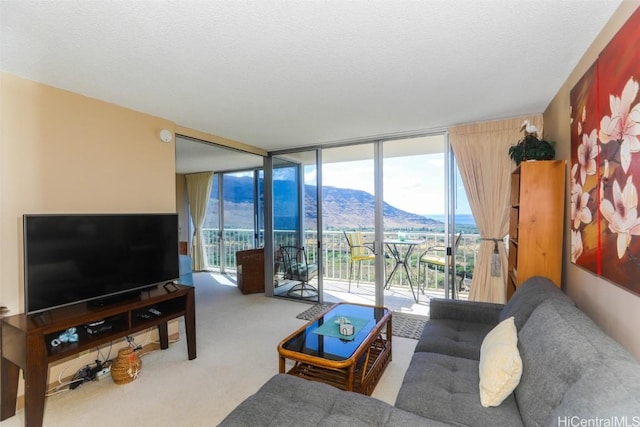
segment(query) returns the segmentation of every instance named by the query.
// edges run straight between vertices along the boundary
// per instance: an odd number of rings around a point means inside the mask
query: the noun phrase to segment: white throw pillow
[[[517,331],[514,321],[514,317],[509,317],[500,323],[486,335],[481,346],[479,366],[479,388],[482,407],[498,406],[510,395],[517,386],[520,380],[522,372],[522,361],[517,346]]]

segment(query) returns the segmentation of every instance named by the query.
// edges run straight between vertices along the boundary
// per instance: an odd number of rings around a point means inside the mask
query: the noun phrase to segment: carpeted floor
[[[170,426],[207,427],[216,425],[242,401],[254,393],[271,377],[279,371],[277,348],[279,341],[304,324],[304,320],[296,319],[296,314],[311,305],[281,298],[269,298],[259,294],[243,295],[233,281],[224,276],[206,273],[195,273],[194,280],[196,291],[197,358],[188,361],[183,320],[179,320],[180,339],[166,350],[147,353],[143,358],[143,367],[135,382],[117,386],[110,377],[84,384],[74,390],[59,393],[46,398],[43,427],[109,427],[116,426],[159,427]],[[393,405],[415,348],[416,340],[399,338],[393,342],[393,358],[371,396]],[[0,422],[1,427],[23,427],[25,423],[24,409],[20,409],[15,416]],[[139,344],[156,339],[154,329],[136,335]],[[50,369],[56,374],[48,376],[52,383],[60,372],[61,364]],[[93,351],[81,360],[88,362],[98,357]],[[105,344],[101,350],[108,358],[109,348]]]
[[[417,340],[421,337],[423,329],[428,318],[421,316],[396,312],[393,313],[392,334],[395,336]],[[331,303],[326,303],[322,304],[316,304],[307,309],[296,316],[299,319],[306,320],[310,320],[331,308],[335,304]]]

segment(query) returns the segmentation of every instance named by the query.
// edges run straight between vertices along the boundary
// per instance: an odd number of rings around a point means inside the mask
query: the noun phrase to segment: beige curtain
[[[537,116],[514,118],[505,120],[464,125],[450,129],[450,142],[456,158],[469,202],[481,237],[480,245],[473,276],[469,300],[499,303],[506,303],[507,256],[504,239],[509,230],[510,175],[515,166],[508,154],[509,147],[517,143],[524,135],[519,131],[524,120],[528,120],[539,129],[538,135],[542,135],[542,115]],[[497,241],[500,264],[499,276],[492,275],[491,263]]]
[[[193,271],[199,271],[206,269],[207,263],[205,253],[204,240],[202,230],[206,214],[206,211],[211,192],[213,172],[203,172],[205,173],[187,174],[186,179],[187,192],[192,221],[195,227],[192,242],[192,249],[191,253],[193,260]]]

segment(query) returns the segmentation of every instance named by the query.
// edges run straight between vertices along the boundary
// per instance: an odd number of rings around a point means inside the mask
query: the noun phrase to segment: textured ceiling
[[[180,125],[272,150],[366,137],[445,128],[451,125],[542,112],[621,1],[617,0],[534,0],[312,1],[259,0],[255,1],[61,1],[1,0],[0,5],[0,66],[2,71],[169,119]]]

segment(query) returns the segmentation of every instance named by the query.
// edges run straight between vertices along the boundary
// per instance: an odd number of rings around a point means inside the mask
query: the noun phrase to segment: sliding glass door
[[[222,261],[220,265],[221,273],[228,267],[236,268],[235,252],[254,248],[256,244],[256,231],[255,200],[256,192],[254,175],[256,171],[252,171],[232,172],[222,174],[221,179],[223,189],[222,196],[222,233],[224,245],[222,247]]]
[[[319,302],[322,284],[319,275],[321,271],[321,238],[318,234],[318,193],[316,161],[316,150],[272,157],[273,244],[274,260],[273,296]]]
[[[415,303],[427,301],[430,297],[466,298],[473,269],[476,250],[477,232],[454,157],[447,140],[447,134],[433,135],[384,141],[382,150],[383,156],[384,231],[386,241],[385,247],[392,260],[393,268],[387,277],[385,289],[410,290],[411,292],[398,292],[394,299],[401,295],[412,298]],[[388,300],[390,294],[384,293]]]
[[[428,314],[428,298],[435,296],[455,298],[465,289],[469,278],[454,269],[473,267],[474,253],[465,252],[464,262],[458,262],[459,249],[466,246],[469,236],[459,234],[457,207],[468,205],[455,180],[457,169],[444,134],[326,147],[316,150],[277,154],[272,157],[273,221],[274,295],[292,297],[289,289],[306,279],[294,276],[288,269],[292,266],[280,249],[284,246],[304,247],[306,260],[295,259],[296,266],[302,262],[317,269],[307,282],[319,295],[292,295],[299,298],[330,302],[345,301],[357,303],[385,305],[397,311]]]
[[[375,230],[376,208],[374,142],[340,147],[322,149],[322,204],[323,234],[325,259],[323,296],[324,300],[333,302],[344,301],[367,304],[375,304],[377,276],[376,267]]]
[[[213,177],[211,194],[206,214],[204,227],[205,247],[209,267],[222,273],[229,272],[235,272],[236,266],[235,255],[237,251],[255,248],[261,246],[259,229],[262,216],[259,212],[261,207],[258,188],[263,172],[251,169],[237,172],[215,173]]]
[[[383,159],[382,166],[384,204],[383,217],[385,249],[390,258],[390,270],[385,280],[386,296],[404,302],[405,306],[411,306],[427,299],[424,293],[426,263],[421,262],[423,257],[428,255],[436,245],[442,246],[447,239],[448,225],[444,219],[447,208],[447,198],[445,148],[445,139],[443,134],[436,135],[383,141],[382,146]],[[445,254],[433,254],[441,258]]]

